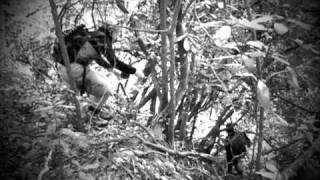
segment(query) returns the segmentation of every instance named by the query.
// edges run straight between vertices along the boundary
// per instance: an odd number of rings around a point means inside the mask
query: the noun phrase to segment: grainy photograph
[[[320,178],[320,2],[316,0],[1,0],[0,5],[0,95],[0,180],[316,180]]]

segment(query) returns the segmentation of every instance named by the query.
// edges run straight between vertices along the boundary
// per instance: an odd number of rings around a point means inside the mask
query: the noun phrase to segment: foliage
[[[86,106],[82,105],[82,117],[86,122],[86,132],[77,132],[71,124],[75,118],[75,107],[70,98],[72,94],[60,79],[50,55],[50,48],[55,39],[49,4],[43,1],[32,1],[19,6],[20,0],[5,3],[1,8],[4,19],[1,40],[1,104],[1,156],[7,163],[2,164],[0,177],[5,179],[9,178],[40,179],[219,179],[224,178],[245,179],[293,179],[301,176],[311,179],[319,176],[319,104],[319,60],[320,51],[318,44],[319,36],[318,19],[314,13],[320,9],[315,0],[306,2],[269,0],[265,1],[198,1],[188,0],[182,1],[181,12],[174,8],[177,1],[167,1],[167,7],[161,12],[166,14],[166,18],[161,20],[159,1],[143,1],[99,0],[85,1],[79,0],[57,1],[60,24],[65,31],[81,24],[95,28],[102,24],[109,23],[114,30],[115,41],[114,45],[118,57],[128,63],[137,64],[147,64],[151,61],[150,74],[143,88],[134,88],[140,92],[135,100],[127,86],[124,91],[109,99],[103,110],[110,117],[108,121],[97,117],[85,111]],[[246,175],[242,177],[226,174],[226,164],[224,157],[225,126],[227,122],[235,122],[237,131],[246,131],[253,144],[244,163]],[[90,104],[89,98],[77,96],[81,104]],[[133,84],[130,78],[128,82],[118,81],[113,83]],[[174,133],[167,133],[173,130],[169,122],[174,123]],[[314,2],[318,6],[311,6]]]

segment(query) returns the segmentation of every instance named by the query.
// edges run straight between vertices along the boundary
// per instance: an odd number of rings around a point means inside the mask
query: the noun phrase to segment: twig
[[[105,102],[109,96],[110,95],[109,92],[105,92],[103,96],[100,98],[98,106],[97,106],[91,114],[89,122],[91,126],[91,124],[93,116],[96,112],[96,111],[101,109],[102,106]]]
[[[148,30],[144,29],[134,28],[126,26],[116,25],[110,24],[106,24],[112,27],[123,28],[134,31],[146,32],[151,33],[166,33],[169,31],[167,30],[154,30],[150,29]]]
[[[136,135],[132,137],[134,137],[138,139],[144,144],[150,147],[159,151],[165,152],[171,155],[174,155],[182,157],[187,157],[189,156],[203,159],[204,160],[212,162],[216,162],[216,159],[212,156],[209,154],[204,153],[192,152],[187,151],[181,152],[174,150],[170,149],[159,144],[154,144],[145,140],[141,137],[138,135]]]
[[[139,123],[134,121],[131,122],[131,123],[136,125],[140,127],[151,137],[152,141],[152,142],[156,142],[156,140],[150,131],[145,127]]]
[[[320,113],[320,112],[310,110],[295,103],[290,101],[291,100],[288,100],[278,95],[277,96],[278,98],[293,106],[298,108],[299,109],[311,114],[315,114]]]
[[[128,168],[121,164],[120,163],[120,167],[121,167],[130,175],[132,179],[137,179],[130,171]]]
[[[235,55],[221,56],[214,58],[210,59],[214,61],[215,60],[231,59],[237,58],[241,58],[242,55],[240,53],[239,55]],[[244,55],[254,57],[263,57],[266,55],[264,54],[266,53],[262,52],[256,51],[258,52],[250,52],[244,53]]]
[[[286,148],[304,139],[305,138],[300,138],[295,140],[294,139],[291,143],[290,141],[289,143],[282,146],[271,149],[263,153],[263,155],[265,155],[275,151],[278,151]]]
[[[186,15],[188,10],[195,0],[191,0],[187,6],[186,7],[182,14],[182,17],[186,17],[184,16]]]
[[[52,154],[52,150],[51,149],[46,159],[44,167],[40,172],[37,178],[37,180],[41,180],[44,174],[49,171],[49,161],[50,163],[52,156],[51,158]]]
[[[183,166],[179,164],[177,166],[182,169],[186,171],[190,171],[188,172],[193,171],[195,171],[200,173],[204,175],[210,179],[215,180],[215,178],[214,178],[206,172],[198,168],[192,167],[194,168],[188,168]],[[222,177],[218,176],[218,179],[221,180],[221,178]]]

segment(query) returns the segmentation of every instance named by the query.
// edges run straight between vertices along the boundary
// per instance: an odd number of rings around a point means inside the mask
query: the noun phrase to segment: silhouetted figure
[[[229,123],[226,126],[228,135],[226,139],[225,150],[226,148],[226,155],[228,166],[228,173],[232,173],[232,167],[234,166],[238,174],[242,174],[243,173],[243,169],[241,167],[241,158],[245,155],[246,151],[246,144],[249,148],[251,144],[250,140],[245,133],[246,132],[241,132],[237,133],[234,131],[233,124]]]
[[[107,69],[115,68],[121,71],[123,78],[128,78],[130,74],[136,74],[140,78],[144,78],[143,74],[139,72],[133,67],[119,60],[116,56],[112,46],[113,38],[110,26],[105,25],[94,31],[88,31],[84,25],[80,25],[73,29],[66,32],[64,38],[71,66],[72,74],[76,82],[77,87],[82,95],[85,92],[99,99],[104,95],[108,95],[112,94],[109,81],[87,66],[93,61],[94,61],[101,66]],[[64,64],[58,43],[56,43],[53,50],[53,58],[62,66],[59,66],[59,72],[64,80],[69,83],[69,81]]]

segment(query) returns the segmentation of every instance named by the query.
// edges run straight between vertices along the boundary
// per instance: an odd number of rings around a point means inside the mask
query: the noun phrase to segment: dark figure
[[[81,94],[86,93],[95,97],[95,101],[98,102],[103,97],[107,97],[113,94],[111,90],[111,85],[106,78],[102,76],[88,66],[93,61],[94,61],[101,66],[107,69],[115,68],[121,71],[122,78],[128,78],[130,74],[136,74],[140,79],[144,77],[144,75],[136,70],[137,69],[119,60],[116,56],[112,46],[113,38],[110,26],[104,26],[94,31],[89,31],[83,24],[71,30],[65,32],[64,39],[66,46],[71,68],[71,74],[75,80],[76,86],[80,91]],[[55,61],[59,63],[58,69],[62,79],[68,83],[70,83],[61,53],[61,51],[58,42],[56,42],[53,49],[53,56]],[[99,108],[93,112],[100,113]]]
[[[242,168],[240,167],[241,165],[241,158],[245,155],[246,151],[246,144],[249,148],[251,144],[250,140],[245,133],[246,132],[242,132],[236,133],[233,128],[234,124],[228,123],[227,126],[227,130],[226,130],[228,134],[226,141],[225,150],[226,148],[226,155],[228,166],[228,173],[232,173],[232,167],[234,166],[238,174],[242,174],[243,172]]]
[[[101,27],[95,31],[88,31],[84,25],[79,25],[75,29],[67,31],[64,39],[67,49],[70,63],[76,62],[84,66],[87,66],[93,60],[97,62],[101,66],[105,68],[109,69],[114,67],[122,72],[122,77],[127,77],[131,74],[135,74],[137,69],[121,61],[116,57],[112,45],[113,40],[112,33],[110,29],[107,25]],[[53,56],[58,63],[64,64],[62,57],[61,58],[60,48],[56,42],[55,48],[54,46]]]

